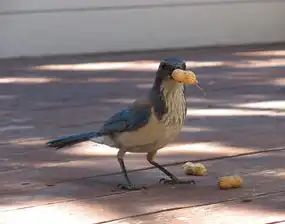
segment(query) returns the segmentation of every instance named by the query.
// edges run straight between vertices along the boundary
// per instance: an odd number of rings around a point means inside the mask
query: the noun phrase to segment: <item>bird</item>
[[[134,185],[129,178],[124,161],[124,157],[127,152],[134,153],[146,153],[146,158],[149,163],[164,173],[169,179],[162,178],[159,183],[170,184],[186,184],[195,183],[195,180],[181,180],[161,165],[155,161],[155,157],[158,151],[177,137],[183,126],[186,118],[187,108],[185,89],[187,85],[196,85],[200,88],[194,72],[186,69],[186,60],[174,57],[161,60],[155,73],[154,81],[152,86],[144,97],[136,100],[130,105],[116,113],[104,122],[99,130],[66,136],[57,138],[46,143],[48,147],[59,149],[67,146],[71,146],[82,142],[89,141],[117,148],[118,149],[117,158],[122,173],[124,178],[124,183],[118,184],[118,188],[129,190],[138,190],[146,186]],[[178,75],[177,71],[183,72]]]

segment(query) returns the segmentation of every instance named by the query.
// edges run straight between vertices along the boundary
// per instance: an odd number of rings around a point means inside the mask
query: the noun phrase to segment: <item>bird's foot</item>
[[[138,186],[130,184],[119,184],[116,186],[120,189],[133,191],[137,190],[146,189],[146,187],[144,186]]]
[[[160,179],[159,183],[162,184],[174,185],[179,184],[195,184],[197,183],[193,180],[180,180],[176,178],[174,179],[167,179],[163,178],[161,179]]]

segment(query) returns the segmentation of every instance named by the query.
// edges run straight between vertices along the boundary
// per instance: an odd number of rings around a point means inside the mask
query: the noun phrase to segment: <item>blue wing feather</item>
[[[114,115],[106,121],[101,129],[97,132],[91,132],[71,135],[63,137],[58,138],[46,143],[49,147],[60,148],[67,146],[90,140],[92,138],[97,136],[98,137],[104,135],[111,135],[115,133],[127,131],[133,131],[138,129],[146,125],[149,121],[152,110],[151,104],[147,103],[139,102],[135,102],[132,107],[125,109]]]
[[[105,122],[103,126],[99,131],[100,134],[105,135],[115,133],[117,132],[132,131],[136,130],[144,126],[148,123],[151,113],[151,107],[138,108],[136,107],[131,107],[122,110],[114,115]]]

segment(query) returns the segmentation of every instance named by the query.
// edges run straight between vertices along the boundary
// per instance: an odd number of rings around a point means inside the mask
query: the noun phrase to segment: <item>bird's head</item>
[[[193,85],[198,85],[198,81],[196,78],[196,76],[192,71],[186,70],[186,63],[183,59],[175,58],[168,58],[163,60],[162,60],[159,65],[158,69],[156,73],[155,84],[156,88],[161,87],[159,88],[169,86],[167,87],[172,88],[176,86]]]
[[[194,85],[198,83],[198,82],[195,75],[192,71],[186,71],[186,63],[183,59],[175,58],[169,58],[161,61],[159,65],[158,69],[156,73],[156,79],[162,82],[167,81],[172,81],[178,83],[189,85]]]

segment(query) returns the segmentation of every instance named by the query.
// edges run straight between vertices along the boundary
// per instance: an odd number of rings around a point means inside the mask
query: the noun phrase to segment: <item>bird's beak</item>
[[[180,69],[176,69],[172,72],[172,76],[175,81],[180,82],[184,84],[190,85],[194,85],[198,84],[198,80],[196,79],[196,75],[191,71],[187,70],[189,71],[182,70]]]
[[[204,94],[205,97],[206,95],[205,91],[201,88],[197,79],[196,78],[196,74],[195,76],[194,72],[188,70],[188,71],[183,70],[179,69],[175,69],[172,73],[172,76],[175,81],[180,82],[187,85],[196,85]]]

